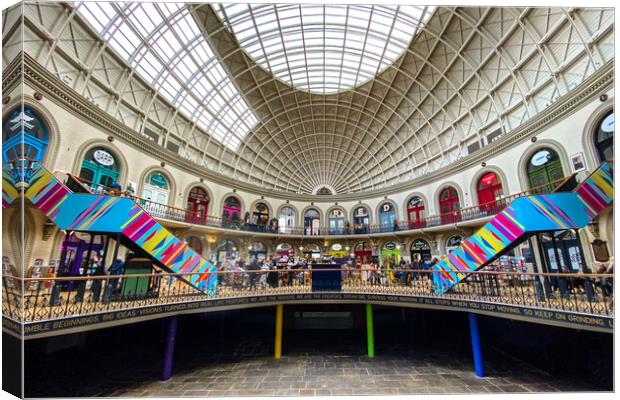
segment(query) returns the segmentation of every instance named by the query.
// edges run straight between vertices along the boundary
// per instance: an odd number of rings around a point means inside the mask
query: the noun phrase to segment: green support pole
[[[366,312],[367,334],[368,357],[372,359],[375,355],[374,342],[374,332],[373,313],[371,304],[366,304]]]

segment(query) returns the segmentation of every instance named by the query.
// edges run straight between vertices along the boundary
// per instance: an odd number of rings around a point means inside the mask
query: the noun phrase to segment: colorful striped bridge
[[[159,266],[172,273],[202,273],[189,276],[188,283],[202,291],[215,288],[217,278],[209,272],[217,271],[215,267],[167,230],[138,205],[129,198],[90,194],[73,193],[50,172],[37,163],[33,163],[26,175],[17,173],[9,166],[3,167],[3,209],[18,199],[21,189],[16,184],[16,180],[24,183],[26,197],[55,224],[62,230],[86,232],[101,234],[120,234],[145,251]],[[15,179],[19,175],[26,178]]]
[[[439,262],[432,270],[443,272],[434,274],[435,293],[444,293],[463,280],[470,272],[480,269],[510,250],[535,233],[583,228],[588,224],[613,201],[613,165],[609,162],[604,162],[572,192],[532,196],[519,198],[473,235],[456,250]]]

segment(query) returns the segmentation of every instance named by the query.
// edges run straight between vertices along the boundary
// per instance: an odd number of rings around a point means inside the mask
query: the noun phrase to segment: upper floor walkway
[[[136,196],[125,194],[113,189],[67,174],[66,185],[75,192],[87,192],[130,197],[154,218],[174,227],[191,227],[204,228],[208,231],[221,232],[234,232],[242,235],[247,234],[253,236],[276,236],[321,238],[325,237],[338,238],[352,236],[356,237],[373,236],[390,236],[420,232],[442,231],[447,228],[475,226],[483,224],[502,211],[516,199],[522,197],[549,193],[560,190],[570,190],[575,183],[575,174],[557,180],[500,198],[494,201],[460,209],[447,213],[427,216],[423,213],[414,221],[396,221],[392,224],[352,225],[346,220],[343,227],[337,228],[324,227],[278,226],[277,218],[272,218],[273,223],[257,224],[202,213],[189,209],[175,207]],[[327,225],[329,221],[321,221],[321,225]]]

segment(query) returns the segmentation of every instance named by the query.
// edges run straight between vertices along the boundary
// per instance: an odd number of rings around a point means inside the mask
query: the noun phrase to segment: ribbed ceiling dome
[[[28,3],[25,15],[50,35],[45,39],[29,39],[23,43],[27,52],[69,85],[118,120],[167,149],[230,180],[229,186],[241,181],[271,191],[311,194],[324,187],[337,194],[369,192],[405,183],[449,165],[513,131],[542,112],[598,70],[614,62],[613,9],[608,8],[420,7],[309,5],[223,5],[163,3],[76,3],[74,13],[66,3]],[[59,10],[55,20],[41,10]]]

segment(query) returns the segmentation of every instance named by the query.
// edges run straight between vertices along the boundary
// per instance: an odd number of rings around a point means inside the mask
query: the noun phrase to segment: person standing
[[[258,279],[258,272],[260,269],[259,264],[257,259],[252,259],[250,263],[247,268],[248,273],[249,277],[249,289],[247,290],[253,291],[251,290],[256,290],[256,287]]]

